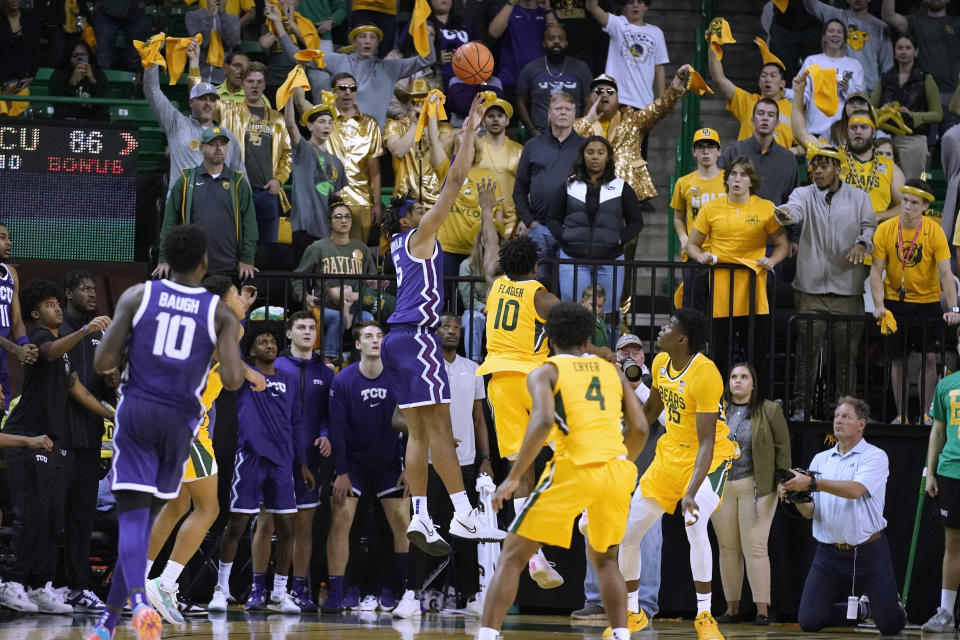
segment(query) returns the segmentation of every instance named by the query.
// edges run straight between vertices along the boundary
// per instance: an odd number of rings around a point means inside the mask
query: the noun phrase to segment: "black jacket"
[[[619,257],[623,252],[623,244],[642,230],[643,223],[639,200],[631,187],[622,179],[616,178],[596,189],[590,188],[586,183],[577,181],[568,183],[566,190],[566,202],[562,217],[554,217],[547,224],[563,251],[572,257],[590,259],[607,259]]]

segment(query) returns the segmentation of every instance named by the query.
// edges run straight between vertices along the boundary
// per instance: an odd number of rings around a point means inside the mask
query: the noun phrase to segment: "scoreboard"
[[[10,229],[13,242],[12,257],[24,259],[46,259],[133,262],[136,213],[138,131],[133,128],[81,121],[22,120],[0,119],[0,221]]]

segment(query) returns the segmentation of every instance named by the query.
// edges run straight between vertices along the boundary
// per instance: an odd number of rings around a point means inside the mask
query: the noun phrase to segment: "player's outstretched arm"
[[[240,355],[238,338],[240,325],[234,312],[221,302],[217,308],[215,320],[217,339],[216,349],[218,354],[220,365],[220,374],[224,389],[231,391],[238,390],[246,378],[246,366]]]
[[[553,390],[558,374],[555,365],[547,363],[531,372],[527,377],[527,387],[532,399],[532,409],[528,425],[521,448],[508,476],[498,487],[492,498],[492,506],[498,512],[504,501],[512,496],[525,472],[532,465],[547,439],[554,422],[554,401]]]
[[[464,122],[460,133],[461,141],[460,147],[447,175],[445,182],[435,204],[424,214],[416,231],[410,236],[409,243],[413,254],[421,258],[432,254],[436,236],[440,227],[446,219],[474,162],[475,150],[474,144],[476,130],[481,124],[483,112],[481,96],[478,92],[473,101],[469,115]]]
[[[132,320],[141,302],[144,290],[144,284],[138,284],[129,288],[121,295],[116,308],[114,317],[101,340],[95,352],[94,359],[94,369],[101,375],[109,373],[119,368],[122,362],[123,351],[126,340],[132,329]]]
[[[628,459],[635,460],[643,449],[649,436],[649,424],[644,414],[644,408],[637,397],[632,386],[618,367],[618,372],[623,389],[623,416],[625,441],[628,451]]]

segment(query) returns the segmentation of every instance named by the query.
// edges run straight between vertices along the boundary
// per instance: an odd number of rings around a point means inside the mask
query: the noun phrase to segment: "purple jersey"
[[[0,336],[5,338],[9,337],[11,329],[11,308],[14,295],[14,282],[12,274],[9,268],[6,264],[0,263],[0,268],[2,268],[3,274],[0,278]],[[5,369],[6,358],[2,358],[3,365]]]
[[[215,317],[219,296],[199,287],[189,287],[166,280],[144,282],[142,301],[132,321],[133,326],[126,344],[126,367],[120,392],[126,396],[133,396],[174,407],[193,410],[200,416],[203,410],[200,398],[205,387],[217,338],[215,330]]]
[[[408,250],[408,241],[415,228],[393,236],[390,245],[392,259],[396,270],[398,283],[395,310],[388,319],[389,325],[403,324],[433,328],[440,324],[439,314],[443,304],[442,280],[443,268],[442,252],[439,241],[436,241],[433,255],[426,260],[413,257]]]
[[[349,460],[365,468],[379,468],[401,456],[401,434],[392,428],[392,417],[397,404],[396,386],[392,372],[385,369],[375,379],[369,379],[360,372],[358,362],[344,369],[334,377],[330,393],[329,425],[335,474],[347,473]]]
[[[299,441],[301,412],[297,380],[287,372],[276,367],[275,374],[270,374],[260,371],[266,379],[266,389],[260,392],[253,391],[246,383],[237,393],[238,435],[238,446],[288,469],[295,463],[299,466],[305,462],[304,452],[293,444]]]

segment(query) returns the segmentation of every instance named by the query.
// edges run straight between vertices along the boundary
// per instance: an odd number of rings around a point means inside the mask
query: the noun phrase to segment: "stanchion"
[[[902,593],[902,602],[905,608],[907,606],[913,567],[915,558],[921,519],[925,498],[926,478],[928,471],[924,466],[921,477],[918,500],[915,517],[905,576],[904,585]]]

